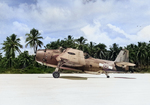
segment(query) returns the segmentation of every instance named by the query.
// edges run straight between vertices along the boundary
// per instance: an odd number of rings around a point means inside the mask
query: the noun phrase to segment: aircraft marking
[[[99,63],[99,66],[104,68],[105,69],[113,69],[113,66],[109,66],[106,64]]]

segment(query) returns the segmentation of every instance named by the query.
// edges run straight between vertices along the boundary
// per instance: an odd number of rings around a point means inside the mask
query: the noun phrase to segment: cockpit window
[[[72,52],[68,52],[69,53],[67,54],[74,55],[76,54]]]
[[[60,52],[56,50],[52,51],[55,53],[59,53]]]

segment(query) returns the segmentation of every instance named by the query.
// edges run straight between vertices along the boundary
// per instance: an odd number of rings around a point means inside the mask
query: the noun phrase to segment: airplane
[[[110,77],[108,74],[109,70],[110,71],[118,72],[121,71],[125,72],[129,70],[129,66],[135,66],[135,64],[129,62],[129,51],[125,49],[121,50],[116,59],[115,60],[115,61],[104,60],[102,59],[97,59],[92,57],[88,54],[83,52],[83,51],[77,49],[69,48],[68,48],[64,50],[61,48],[60,48],[56,50],[48,49],[41,49],[37,50],[35,58],[36,62],[41,63],[39,64],[45,65],[47,66],[56,68],[54,72],[53,73],[53,77],[55,78],[59,78],[60,76],[60,71],[61,69],[77,71],[81,71],[85,73],[94,73],[99,74],[102,72],[104,72],[107,78],[111,78]]]

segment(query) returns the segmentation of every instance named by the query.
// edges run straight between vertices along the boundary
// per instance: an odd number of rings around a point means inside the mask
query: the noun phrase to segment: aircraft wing
[[[116,62],[116,65],[120,67],[132,66],[136,66],[135,65],[134,63],[124,62]]]
[[[56,58],[57,61],[62,61],[64,62],[63,66],[64,65],[71,67],[80,67],[85,65],[85,61],[83,51],[75,49],[69,48],[68,47],[65,51],[58,56]]]

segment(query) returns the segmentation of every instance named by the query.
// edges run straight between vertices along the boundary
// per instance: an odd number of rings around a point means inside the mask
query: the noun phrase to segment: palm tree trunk
[[[147,59],[147,70],[149,66],[149,56]]]
[[[34,45],[34,52],[36,55],[36,45]]]

